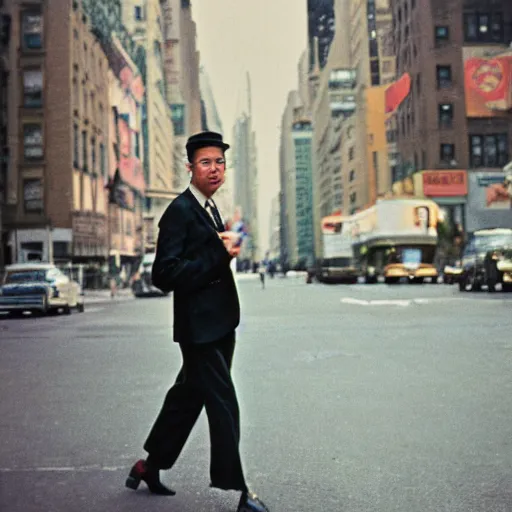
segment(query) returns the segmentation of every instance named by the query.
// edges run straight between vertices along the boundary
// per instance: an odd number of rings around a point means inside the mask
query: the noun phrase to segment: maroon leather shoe
[[[161,483],[159,477],[159,471],[160,470],[148,467],[146,461],[141,459],[136,462],[134,466],[133,466],[125,483],[126,487],[135,490],[139,487],[141,480],[146,483],[150,492],[154,494],[161,495],[172,496],[176,494],[174,490],[168,488]]]

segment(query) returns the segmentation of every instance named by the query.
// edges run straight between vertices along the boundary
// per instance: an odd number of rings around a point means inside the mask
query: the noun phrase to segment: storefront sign
[[[445,171],[425,171],[422,173],[423,181],[423,194],[426,196],[435,197],[458,196],[462,196],[467,195],[467,173],[463,170],[449,170]]]
[[[74,212],[72,221],[74,252],[74,256],[86,255],[103,256],[106,250],[107,240],[107,220],[105,216],[89,212]],[[86,252],[84,248],[88,248]]]

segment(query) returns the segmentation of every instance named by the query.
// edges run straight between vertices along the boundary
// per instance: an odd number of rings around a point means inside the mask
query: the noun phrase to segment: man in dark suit
[[[187,144],[188,168],[192,175],[190,187],[171,203],[160,220],[156,255],[152,271],[153,284],[164,292],[174,291],[174,341],[179,343],[183,359],[183,364],[175,383],[168,392],[161,410],[144,445],[148,455],[147,460],[140,460],[134,465],[126,482],[128,487],[136,490],[141,480],[145,481],[152,493],[169,495],[176,494],[160,482],[158,470],[171,468],[177,459],[204,405],[208,417],[211,446],[211,487],[242,492],[237,512],[268,512],[267,508],[246,486],[239,451],[240,430],[238,401],[231,375],[231,365],[235,344],[235,331],[240,319],[240,309],[237,291],[230,265],[231,259],[240,252],[235,239],[224,231],[223,221],[212,197],[224,182],[225,166],[225,152],[229,147],[216,132],[203,132],[189,138]]]

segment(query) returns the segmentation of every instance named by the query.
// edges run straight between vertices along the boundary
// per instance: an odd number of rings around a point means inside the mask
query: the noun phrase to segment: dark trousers
[[[239,451],[240,430],[239,409],[235,390],[231,375],[231,366],[235,344],[235,334],[233,333],[219,341],[202,345],[180,345],[183,358],[183,364],[175,383],[168,392],[161,410],[144,445],[144,449],[149,453],[148,462],[161,469],[168,469],[173,466],[184,446],[192,429],[204,406],[208,417],[211,447],[211,464],[210,468],[211,486],[227,490],[247,491]]]

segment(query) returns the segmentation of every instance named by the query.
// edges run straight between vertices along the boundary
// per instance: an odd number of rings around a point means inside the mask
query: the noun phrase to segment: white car
[[[6,266],[2,284],[0,288],[0,312],[17,313],[28,311],[44,314],[60,310],[69,315],[74,307],[80,312],[84,312],[84,302],[80,284],[69,277],[53,264],[45,263],[23,263]]]

